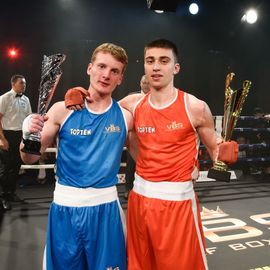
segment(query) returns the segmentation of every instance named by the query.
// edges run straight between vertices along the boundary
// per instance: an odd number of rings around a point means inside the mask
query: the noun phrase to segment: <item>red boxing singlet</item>
[[[139,149],[139,153],[136,165],[136,173],[145,179],[156,182],[163,181],[171,181],[175,182],[186,181],[197,178],[198,174],[198,158],[199,138],[195,129],[191,123],[185,101],[186,94],[182,90],[177,90],[176,98],[168,105],[162,108],[155,107],[150,101],[150,93],[145,96],[137,105],[134,112],[134,117],[136,133],[138,137]]]

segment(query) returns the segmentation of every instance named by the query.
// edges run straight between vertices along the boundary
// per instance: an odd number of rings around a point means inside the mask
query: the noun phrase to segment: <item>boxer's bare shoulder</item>
[[[133,114],[133,112],[137,103],[140,102],[138,101],[144,97],[144,95],[139,93],[137,94],[132,94],[127,96],[119,101],[120,106],[129,111]]]

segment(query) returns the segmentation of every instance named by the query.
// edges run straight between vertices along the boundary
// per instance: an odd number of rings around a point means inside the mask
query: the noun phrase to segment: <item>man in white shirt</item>
[[[2,188],[1,203],[4,210],[11,210],[11,201],[18,202],[22,201],[16,194],[16,185],[21,164],[19,148],[22,136],[22,124],[25,117],[32,113],[30,102],[28,98],[24,94],[26,86],[26,81],[23,75],[13,75],[11,78],[11,83],[12,89],[1,96],[0,97],[0,184]]]

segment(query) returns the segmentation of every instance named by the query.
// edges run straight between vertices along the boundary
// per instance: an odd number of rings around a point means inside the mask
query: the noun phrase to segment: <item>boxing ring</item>
[[[54,170],[55,168],[55,164],[53,163],[49,164],[36,164],[32,165],[22,164],[20,168],[22,170],[31,170],[35,169],[42,170],[50,169]],[[124,184],[125,182],[125,174],[123,173],[118,173],[118,184]],[[49,148],[48,147],[45,151],[45,153],[54,153],[56,156],[57,152],[57,148],[53,147]],[[120,167],[122,169],[124,169],[126,166],[126,162],[121,162]],[[124,151],[126,151],[127,150],[125,146],[123,150]]]
[[[233,132],[233,139],[239,141],[239,157],[237,162],[229,169],[235,172],[235,180],[228,183],[207,179],[207,170],[211,166],[211,162],[203,145],[200,146],[199,160],[201,168],[201,176],[195,188],[202,210],[201,215],[206,244],[207,258],[210,270],[263,270],[270,269],[269,257],[270,247],[270,214],[269,210],[270,188],[270,177],[256,177],[260,174],[255,174],[255,169],[263,171],[270,167],[270,125],[267,121],[253,117],[240,117],[238,125]],[[3,261],[8,256],[10,247],[14,247],[16,242],[15,252],[20,247],[18,254],[22,254],[21,264],[29,263],[25,258],[30,256],[34,258],[40,257],[37,261],[42,260],[48,211],[52,198],[54,187],[48,180],[47,185],[27,185],[18,190],[20,196],[24,198],[27,203],[14,205],[14,211],[6,212],[3,228],[7,228],[2,232],[3,239],[1,243],[5,243],[8,234],[12,235],[12,242],[7,249],[5,245],[0,246]],[[125,211],[127,207],[127,201],[124,197],[125,187],[125,171],[126,167],[125,156],[127,152],[124,148],[121,166],[118,176],[119,180],[118,190],[121,204]],[[46,162],[49,164],[31,165],[22,165],[22,168],[30,173],[40,169],[52,171],[55,167],[54,162]],[[46,152],[55,160],[56,148],[48,148]],[[247,175],[238,177],[238,171],[246,170]],[[216,130],[220,123],[215,118]],[[26,266],[22,269],[31,269]]]
[[[232,180],[237,179],[235,172],[237,170],[243,171],[245,173],[253,173],[258,168],[265,173],[270,174],[270,125],[269,120],[262,118],[257,118],[253,116],[240,116],[236,127],[233,132],[232,139],[239,143],[239,151],[237,163],[229,167],[232,174],[231,178]],[[200,145],[199,155],[200,173],[200,178],[196,181],[216,181],[213,179],[207,178],[207,171],[212,166],[212,162],[204,146]],[[52,163],[50,164],[43,164],[27,165],[25,164],[21,165],[21,169],[25,170],[32,169],[44,170],[49,169],[54,169],[56,164]],[[127,165],[125,161],[125,153],[126,149],[124,147],[121,165],[118,175],[118,184],[125,184],[125,169]],[[214,116],[215,128],[218,133],[220,133],[222,124],[222,116]],[[52,153],[57,154],[57,148],[47,148],[45,153]]]

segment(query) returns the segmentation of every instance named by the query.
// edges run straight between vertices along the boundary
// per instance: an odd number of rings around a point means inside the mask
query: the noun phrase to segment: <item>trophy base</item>
[[[216,179],[218,181],[226,182],[230,182],[230,179],[231,173],[227,171],[222,171],[211,168],[212,169],[209,169],[207,177],[210,178]]]
[[[22,152],[35,155],[39,155],[40,157],[41,153],[40,154],[41,143],[38,141],[28,140],[24,140],[23,138],[24,147],[21,150]]]

